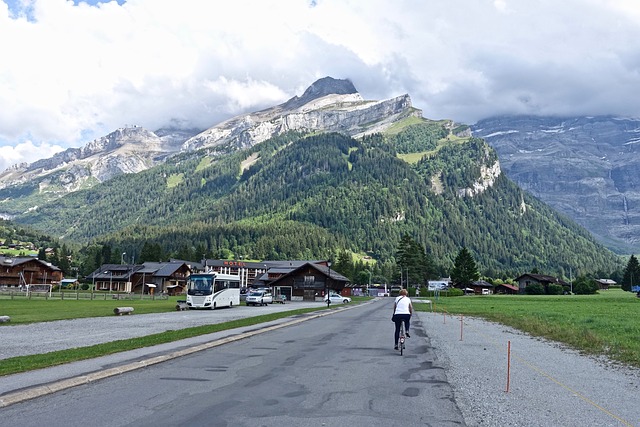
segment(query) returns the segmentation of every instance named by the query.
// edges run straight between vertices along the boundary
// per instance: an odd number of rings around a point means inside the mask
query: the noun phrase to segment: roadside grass
[[[440,298],[435,303],[435,310],[440,313],[444,312],[479,317],[513,327],[529,334],[564,343],[589,355],[604,355],[613,360],[634,366],[640,367],[640,318],[640,299],[633,294],[616,288],[593,295],[541,296],[515,295],[468,296],[462,297]],[[416,310],[429,311],[429,307],[424,304],[414,304]]]
[[[0,315],[11,317],[10,323],[0,323],[0,327],[9,327],[14,324],[20,324],[93,317],[114,316],[113,309],[121,306],[133,307],[135,314],[155,313],[171,311],[175,310],[176,301],[181,297],[170,297],[166,300],[158,299],[153,300],[149,299],[106,300],[98,299],[91,300],[59,299],[46,299],[39,297],[31,299],[24,298],[14,299],[0,299]]]

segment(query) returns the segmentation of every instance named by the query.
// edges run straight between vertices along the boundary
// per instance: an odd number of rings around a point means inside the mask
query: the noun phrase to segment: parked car
[[[278,294],[280,295],[276,295],[273,302],[276,303],[285,304],[287,300],[286,295]]]
[[[246,305],[254,305],[252,306],[260,305],[260,306],[273,303],[273,298],[271,292],[259,291],[252,291],[247,294],[246,299]]]
[[[329,295],[329,302],[332,303],[342,303],[346,304],[351,302],[351,298],[349,297],[345,297],[341,295],[333,293]],[[324,301],[326,304],[327,300],[327,296],[325,296]]]

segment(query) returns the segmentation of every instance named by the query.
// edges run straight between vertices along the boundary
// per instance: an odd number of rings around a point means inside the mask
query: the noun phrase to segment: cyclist
[[[394,349],[398,351],[398,341],[402,321],[405,325],[405,334],[408,339],[410,336],[409,332],[410,320],[413,310],[411,299],[407,295],[408,293],[406,289],[401,289],[399,295],[395,300],[394,305],[393,319],[395,324]]]

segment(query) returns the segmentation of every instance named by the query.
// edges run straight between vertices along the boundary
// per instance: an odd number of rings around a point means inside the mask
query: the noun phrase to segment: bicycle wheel
[[[400,355],[403,356],[403,354],[405,346],[405,337],[404,320],[403,322],[402,320],[401,325],[399,340],[398,346],[400,351]]]

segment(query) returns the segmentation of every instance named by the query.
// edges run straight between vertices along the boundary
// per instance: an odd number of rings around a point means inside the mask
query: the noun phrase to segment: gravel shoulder
[[[447,371],[447,377],[455,390],[456,400],[465,417],[468,426],[535,426],[539,427],[576,426],[640,426],[640,370],[610,362],[606,359],[586,356],[557,343],[530,336],[512,328],[475,318],[464,318],[462,328],[460,317],[421,312],[419,316],[438,358]],[[508,353],[509,343],[511,347],[510,374]],[[510,391],[506,391],[508,378]]]

